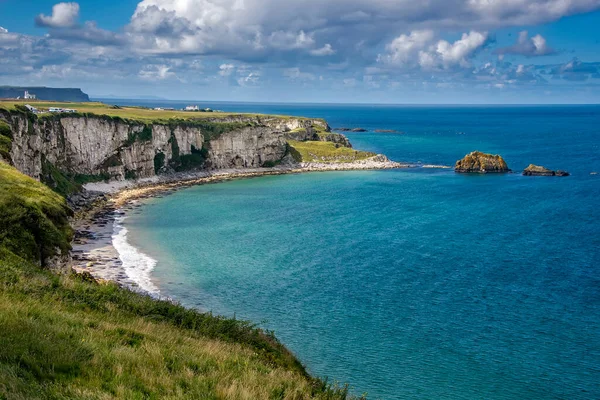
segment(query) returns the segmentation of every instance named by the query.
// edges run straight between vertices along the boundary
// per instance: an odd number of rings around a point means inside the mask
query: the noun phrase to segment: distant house
[[[185,111],[199,111],[199,107],[196,105],[185,106]]]
[[[34,94],[28,92],[30,91],[25,90],[24,92],[24,96],[23,98],[27,100],[28,99],[30,99],[35,100],[37,96]]]

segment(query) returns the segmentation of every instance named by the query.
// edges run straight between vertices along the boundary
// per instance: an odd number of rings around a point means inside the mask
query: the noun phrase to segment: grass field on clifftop
[[[159,301],[118,287],[114,284],[99,284],[89,277],[72,274],[58,275],[35,265],[42,255],[68,250],[71,231],[66,222],[69,214],[64,199],[45,186],[23,175],[5,163],[0,162],[0,399],[343,399],[347,397],[345,389],[331,389],[321,381],[309,377],[300,363],[275,337],[245,322],[197,312],[166,301]]]
[[[10,111],[16,110],[18,106],[22,106],[28,104],[42,110],[46,110],[52,107],[71,109],[75,109],[79,113],[88,113],[132,120],[148,123],[159,121],[163,121],[171,119],[184,120],[218,119],[241,115],[248,117],[267,117],[266,115],[256,114],[247,114],[223,112],[191,112],[172,110],[156,110],[142,107],[114,106],[98,102],[75,103],[63,102],[32,101],[0,100],[0,109],[4,109]],[[288,116],[272,116],[279,118],[293,118]],[[41,117],[52,114],[40,114]]]
[[[367,159],[376,155],[374,153],[359,151],[346,147],[339,147],[334,143],[330,142],[308,141],[301,142],[301,141],[288,140],[291,153],[294,158],[297,162],[337,163],[353,162]]]

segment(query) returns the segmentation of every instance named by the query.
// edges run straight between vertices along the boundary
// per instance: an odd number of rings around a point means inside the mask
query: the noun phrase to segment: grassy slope
[[[340,399],[346,397],[345,391],[328,389],[321,381],[310,378],[295,357],[272,336],[244,322],[203,314],[168,302],[160,301],[122,289],[113,284],[100,285],[84,276],[55,274],[39,268],[33,263],[44,250],[68,246],[71,231],[65,224],[68,213],[63,199],[43,185],[26,177],[4,163],[0,164],[0,344],[0,399],[62,399],[66,398],[105,399],[115,398],[140,399],[194,398],[201,399]],[[41,227],[50,234],[38,234]]]
[[[84,113],[89,113],[139,121],[149,123],[156,121],[163,121],[171,119],[182,120],[195,120],[224,118],[232,116],[242,115],[251,117],[262,116],[259,114],[248,114],[217,112],[192,112],[161,110],[155,110],[138,107],[120,107],[116,108],[110,105],[98,102],[80,103],[50,102],[38,101],[32,102],[18,101],[0,101],[0,109],[12,111],[16,110],[15,106],[20,105],[29,104],[39,109],[46,109],[51,107],[75,109],[79,112]],[[293,118],[288,116],[276,116],[279,118]]]
[[[334,163],[350,162],[367,159],[376,155],[373,153],[354,150],[346,147],[336,147],[335,143],[329,142],[309,141],[303,142],[288,140],[291,152],[295,160],[299,162],[311,162]]]

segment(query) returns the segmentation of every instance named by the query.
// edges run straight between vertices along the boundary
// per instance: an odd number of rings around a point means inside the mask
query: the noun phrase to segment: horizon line
[[[288,105],[356,105],[369,106],[373,105],[390,106],[600,106],[600,103],[383,103],[379,103],[375,102],[371,103],[349,102],[304,102],[274,101],[270,102],[260,101],[236,100],[210,100],[188,99],[170,99],[160,98],[156,99],[128,97],[116,97],[110,96],[108,97],[89,95],[90,100],[124,100],[148,102],[185,102],[214,103],[232,103],[255,104],[260,104],[271,105],[275,104]]]

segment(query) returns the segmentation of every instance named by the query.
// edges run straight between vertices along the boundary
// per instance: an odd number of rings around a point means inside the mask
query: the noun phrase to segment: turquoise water
[[[301,106],[295,111],[278,111],[327,118],[332,126],[359,126],[369,129],[398,129],[406,134],[350,133],[355,147],[382,152],[397,160],[449,164],[474,149],[501,153],[515,171],[533,163],[569,170],[573,175],[567,178],[522,177],[518,174],[469,176],[442,170],[410,170],[320,173],[258,178],[190,188],[165,197],[150,200],[125,220],[131,243],[159,262],[151,277],[161,293],[193,307],[259,322],[274,332],[317,375],[352,384],[355,393],[368,392],[371,399],[600,399],[600,176],[589,173],[600,170],[600,107],[463,108]],[[264,106],[263,112],[274,112],[285,106]]]

